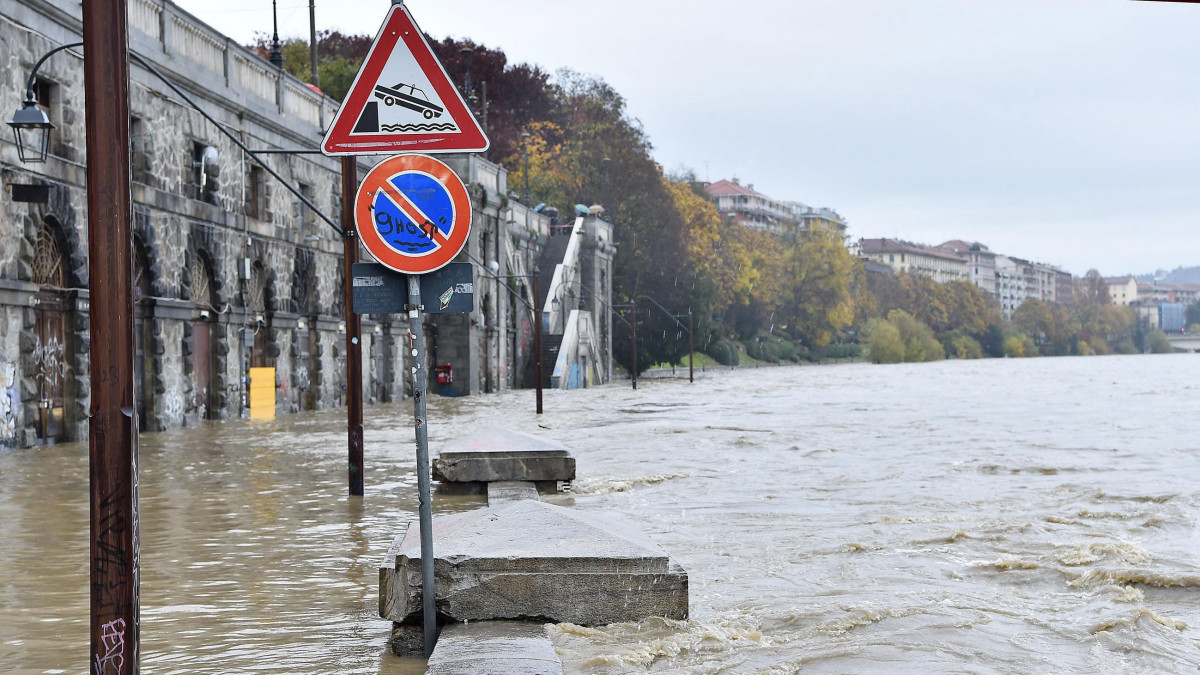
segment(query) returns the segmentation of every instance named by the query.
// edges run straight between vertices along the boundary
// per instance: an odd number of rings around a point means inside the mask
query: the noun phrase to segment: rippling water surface
[[[535,418],[531,392],[431,402],[433,444],[491,425],[530,431],[567,442],[579,461],[575,493],[553,500],[580,509],[622,513],[649,533],[690,572],[692,620],[589,628],[561,624],[550,629],[569,673],[930,672],[1196,673],[1200,656],[1200,359],[1176,355],[981,361],[889,366],[861,365],[709,371],[695,382],[645,378],[636,393],[625,385],[547,394],[547,415]],[[416,510],[410,404],[368,408],[366,500],[347,500],[344,411],[283,417],[272,423],[233,421],[142,437],[143,670],[148,673],[421,673],[424,662],[397,659],[385,652],[389,623],[377,617],[376,568],[396,528]],[[0,672],[83,672],[87,663],[87,444],[0,452]],[[473,508],[479,501],[437,499],[439,511]]]

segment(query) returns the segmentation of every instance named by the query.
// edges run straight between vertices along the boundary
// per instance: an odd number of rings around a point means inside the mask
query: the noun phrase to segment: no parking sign
[[[383,265],[398,272],[409,274],[424,274],[439,269],[452,261],[466,244],[470,228],[471,214],[470,201],[465,185],[447,165],[429,156],[410,154],[386,159],[371,169],[363,179],[355,199],[355,225],[364,246]]]

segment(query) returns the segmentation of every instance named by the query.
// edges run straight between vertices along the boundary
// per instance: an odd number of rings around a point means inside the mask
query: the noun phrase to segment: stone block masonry
[[[591,626],[656,617],[686,620],[688,616],[688,580],[686,572],[635,526],[602,514],[578,511],[531,500],[506,501],[471,512],[439,516],[434,520],[436,602],[439,620],[453,622],[516,620],[572,623]],[[380,570],[380,614],[394,622],[392,648],[400,655],[419,653],[422,598],[419,531],[414,521],[397,537]]]
[[[428,663],[427,675],[476,675],[484,673],[495,675],[561,675],[563,671],[561,662],[542,625],[522,622],[483,622],[468,624],[456,624],[448,626],[441,632],[436,648]]]
[[[433,476],[435,480],[458,483],[506,481],[572,481],[575,476],[575,460],[560,443],[535,436],[509,430],[498,430],[458,439],[448,443],[433,462]]]
[[[657,617],[683,620],[688,617],[688,574],[634,525],[604,514],[574,510],[540,502],[539,487],[551,491],[575,476],[574,458],[558,442],[509,430],[495,430],[450,441],[433,464],[448,491],[487,494],[487,508],[436,517],[433,521],[435,602],[439,622],[448,623],[429,663],[431,673],[561,673],[551,645],[538,622],[567,622],[583,625],[599,625]],[[420,532],[415,520],[404,524],[379,568],[379,615],[393,621],[389,645],[399,656],[421,656],[424,648]]]
[[[276,410],[281,414],[341,406],[346,399],[341,237],[207,121],[137,63],[131,65],[131,121],[135,248],[137,405],[143,432],[160,430],[246,415],[249,367],[275,367]],[[51,56],[40,69],[35,94],[53,123],[48,162],[22,165],[11,141],[0,142],[0,367],[5,384],[0,390],[0,448],[85,439],[89,403],[88,258],[81,58],[76,50]],[[252,149],[314,148],[337,105],[210,28],[168,0],[130,0],[130,49],[149,61]],[[523,282],[509,287],[476,271],[479,302],[469,315],[441,318],[427,327],[431,364],[452,364],[455,383],[429,390],[445,395],[467,395],[522,386],[532,316],[522,308],[533,299]],[[446,156],[470,188],[473,226],[467,250],[475,260],[497,262],[500,275],[529,275],[547,236],[549,219],[508,201],[505,170],[477,156]],[[36,60],[56,46],[81,39],[80,4],[37,0],[0,0],[0,109],[16,111],[23,101],[25,80]],[[406,318],[373,315],[363,319],[363,394],[367,403],[398,401],[406,396]],[[336,222],[342,201],[339,162],[319,155],[270,155],[264,160]],[[11,185],[49,186],[47,203],[13,202]]]

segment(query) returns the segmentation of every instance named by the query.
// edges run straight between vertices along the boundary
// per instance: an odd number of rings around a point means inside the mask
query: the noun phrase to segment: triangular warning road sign
[[[404,5],[393,4],[322,144],[324,155],[360,155],[401,153],[478,152],[488,149],[489,142]]]

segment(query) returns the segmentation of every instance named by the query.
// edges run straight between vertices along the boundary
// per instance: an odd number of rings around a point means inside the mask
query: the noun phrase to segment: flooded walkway
[[[849,672],[926,669],[989,672],[1195,672],[1200,665],[1200,480],[1199,361],[1185,355],[751,369],[705,373],[694,383],[648,378],[636,393],[621,385],[549,394],[544,417],[535,420],[532,392],[431,401],[432,445],[482,427],[508,427],[544,434],[566,442],[579,461],[576,491],[553,500],[579,509],[604,509],[632,518],[690,572],[692,620],[582,628],[562,624],[551,631],[568,672]],[[364,501],[347,499],[344,412],[284,416],[271,423],[234,421],[142,437],[142,664],[146,673],[422,673],[424,662],[399,660],[386,649],[390,623],[377,617],[377,566],[399,523],[416,512],[410,405],[368,407]],[[87,444],[0,452],[0,672],[73,674],[87,669]],[[436,501],[437,511],[473,508],[478,498]]]

